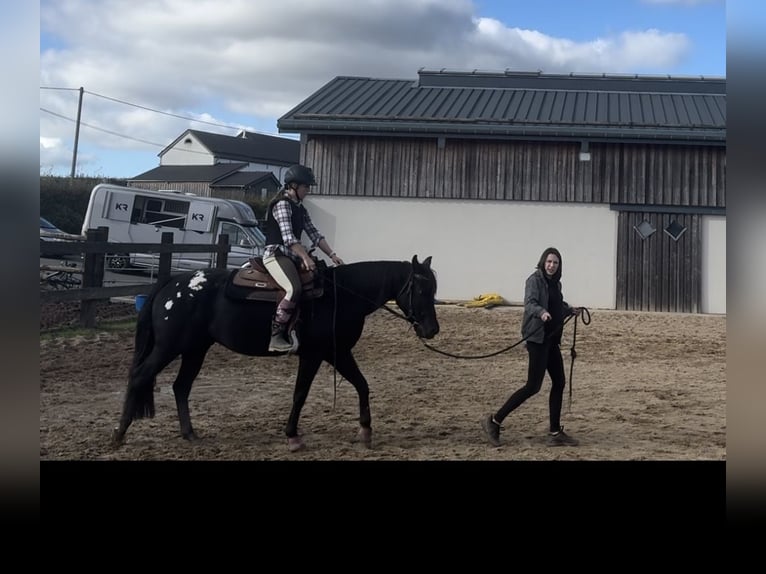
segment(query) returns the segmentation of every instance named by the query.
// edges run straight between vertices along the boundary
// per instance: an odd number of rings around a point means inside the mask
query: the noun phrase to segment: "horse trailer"
[[[109,184],[99,184],[94,187],[91,193],[81,233],[104,226],[109,229],[108,241],[118,243],[160,243],[162,232],[173,232],[173,244],[217,244],[220,236],[227,235],[231,249],[228,255],[228,268],[239,268],[252,257],[261,256],[265,245],[265,237],[259,228],[255,214],[250,206],[243,201],[198,196],[171,190],[155,191]],[[158,253],[106,254],[106,267],[114,272],[134,268],[157,268],[159,259]],[[199,269],[214,266],[214,253],[173,253],[171,266],[174,271]]]

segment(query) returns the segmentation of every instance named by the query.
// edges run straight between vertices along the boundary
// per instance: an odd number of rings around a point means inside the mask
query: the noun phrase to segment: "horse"
[[[157,374],[180,355],[181,361],[177,375],[172,385],[182,437],[190,441],[198,438],[192,426],[188,401],[193,382],[200,371],[209,349],[215,342],[236,353],[251,356],[281,357],[285,354],[268,351],[276,302],[239,300],[228,297],[225,287],[234,271],[212,268],[175,275],[154,287],[140,311],[136,324],[134,353],[119,423],[112,435],[116,447],[124,443],[126,431],[134,419],[154,417],[154,388]],[[359,441],[367,448],[371,447],[372,431],[368,383],[358,366],[352,352],[362,333],[366,317],[393,299],[401,312],[384,308],[409,322],[420,339],[432,339],[440,330],[435,308],[437,282],[430,256],[420,263],[416,254],[411,261],[364,261],[324,268],[317,277],[324,287],[319,297],[301,300],[294,330],[299,342],[297,375],[295,380],[292,407],[284,430],[290,452],[306,447],[298,431],[298,420],[313,381],[323,361],[328,363],[356,389],[359,403]]]

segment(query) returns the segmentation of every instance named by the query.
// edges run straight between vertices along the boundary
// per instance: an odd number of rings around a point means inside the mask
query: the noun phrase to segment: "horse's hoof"
[[[187,433],[182,435],[183,438],[188,441],[191,442],[199,441],[199,437],[196,433],[192,431],[193,432]]]
[[[113,431],[112,436],[112,442],[113,446],[117,447],[121,446],[124,442],[124,434],[119,433],[119,428],[115,428]]]
[[[305,444],[300,436],[294,437],[288,437],[288,448],[290,452],[296,452],[301,450],[305,448]]]
[[[372,444],[372,432],[371,428],[366,428],[362,427],[359,431],[357,436],[360,443],[366,448],[371,448]]]

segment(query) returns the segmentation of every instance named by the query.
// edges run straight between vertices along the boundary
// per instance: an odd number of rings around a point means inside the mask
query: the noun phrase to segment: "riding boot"
[[[271,337],[269,345],[269,351],[276,352],[287,352],[292,350],[293,343],[289,341],[287,333],[288,323],[280,323],[273,319],[272,324]]]

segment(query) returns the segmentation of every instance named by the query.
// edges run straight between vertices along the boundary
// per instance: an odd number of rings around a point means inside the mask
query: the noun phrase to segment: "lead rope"
[[[573,367],[577,354],[575,349],[576,345],[577,325],[579,316],[575,314],[573,333],[573,341],[570,351],[571,359],[569,377],[568,412],[572,413],[571,411],[573,384]],[[590,314],[587,308],[583,307],[582,306],[583,322],[587,326],[591,321]]]
[[[333,405],[332,410],[335,410],[337,391],[337,343],[336,326],[337,304],[337,284],[335,276],[335,266],[333,269],[333,317],[332,322],[333,344],[333,374],[334,378],[333,383]]]

